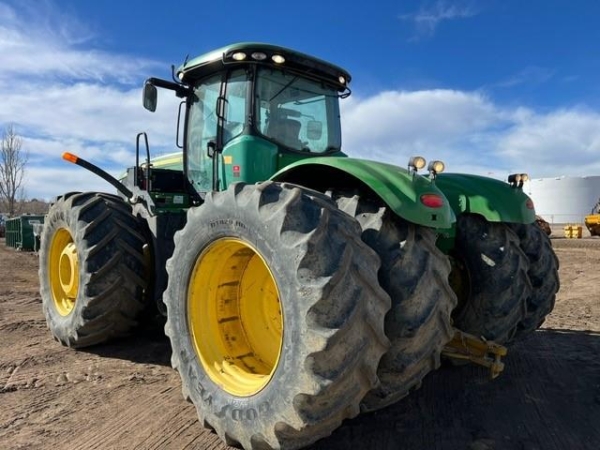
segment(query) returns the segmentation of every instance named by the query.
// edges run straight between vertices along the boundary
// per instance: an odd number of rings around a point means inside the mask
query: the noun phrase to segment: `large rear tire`
[[[93,193],[74,193],[59,198],[50,209],[46,218],[41,238],[39,274],[43,309],[48,325],[54,337],[64,345],[71,347],[85,347],[126,335],[137,323],[136,318],[144,307],[143,296],[145,287],[143,246],[145,242],[139,223],[131,213],[131,208],[116,195]]]
[[[560,287],[560,283],[558,274],[559,262],[553,250],[551,242],[547,234],[536,223],[526,224],[511,225],[512,229],[516,232],[520,239],[520,246],[529,260],[529,267],[528,274],[532,287],[531,293],[527,299],[527,312],[524,319],[519,323],[516,336],[518,338],[526,336],[540,327],[549,313],[553,310],[557,293]]]
[[[479,215],[464,214],[458,217],[455,247],[452,255],[454,262],[451,284],[458,296],[458,306],[453,314],[455,326],[463,331],[501,344],[510,342],[516,334],[518,325],[525,317],[527,309],[526,302],[532,290],[528,275],[529,264],[528,259],[520,247],[520,240],[513,230],[505,223],[489,222]]]
[[[343,420],[358,415],[361,398],[377,384],[376,368],[389,343],[384,334],[383,323],[390,301],[377,282],[378,256],[360,240],[360,228],[356,221],[339,211],[332,201],[321,194],[291,185],[267,182],[257,185],[233,184],[226,191],[207,194],[204,205],[189,210],[187,224],[175,237],[175,250],[167,265],[169,281],[165,297],[168,315],[165,329],[173,349],[172,364],[180,373],[184,395],[196,406],[201,423],[215,430],[226,443],[250,449],[294,449],[303,447],[331,433]]]
[[[405,396],[413,389],[419,387],[423,378],[431,371],[439,367],[441,351],[446,343],[452,338],[451,313],[456,305],[456,297],[448,282],[451,267],[447,257],[435,245],[436,236],[432,230],[409,223],[397,217],[387,208],[356,196],[336,198],[339,208],[357,219],[361,226],[363,241],[376,251],[382,262],[378,275],[380,284],[391,297],[392,307],[386,316],[385,331],[391,342],[391,347],[381,360],[378,371],[381,384],[367,395],[362,404],[363,410],[370,411],[382,408],[395,402]]]

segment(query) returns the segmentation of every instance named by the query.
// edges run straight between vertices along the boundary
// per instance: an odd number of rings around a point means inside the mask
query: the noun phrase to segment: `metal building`
[[[596,204],[600,197],[600,176],[575,177],[561,176],[562,177],[533,179],[525,183],[523,189],[534,201],[536,213],[549,222],[558,224],[571,223],[583,223],[584,218]]]

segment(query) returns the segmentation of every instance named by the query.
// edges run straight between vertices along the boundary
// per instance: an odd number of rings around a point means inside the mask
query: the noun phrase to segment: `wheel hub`
[[[237,239],[227,238],[215,241],[200,255],[193,270],[188,289],[188,324],[193,345],[204,369],[212,381],[229,393],[240,396],[254,395],[267,385],[276,369],[281,351],[283,336],[283,322],[278,290],[272,274],[263,258],[252,245]]]
[[[68,298],[75,298],[78,291],[78,268],[77,249],[73,243],[70,243],[65,246],[60,256],[59,267],[59,276],[62,289]]]
[[[54,235],[51,242],[48,262],[49,266],[49,275],[53,302],[56,309],[61,316],[68,316],[72,312],[75,306],[79,288],[79,266],[76,246],[70,233],[66,228],[60,228]]]

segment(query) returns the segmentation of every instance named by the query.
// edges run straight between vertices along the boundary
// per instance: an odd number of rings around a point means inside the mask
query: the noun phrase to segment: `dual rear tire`
[[[362,408],[366,411],[373,411],[394,403],[405,396],[412,390],[418,388],[426,375],[439,367],[442,349],[453,336],[450,315],[456,304],[456,297],[448,282],[451,266],[449,260],[436,246],[436,236],[433,230],[407,222],[399,218],[386,207],[357,196],[334,196],[340,209],[356,219],[361,225],[363,241],[376,251],[382,261],[378,276],[379,283],[391,297],[392,306],[385,319],[385,332],[391,343],[391,347],[381,360],[378,370],[380,384],[363,399]]]
[[[451,255],[453,259],[453,271],[451,275],[451,283],[459,299],[458,306],[453,314],[454,324],[461,330],[501,344],[509,343],[516,338],[524,337],[539,327],[552,309],[559,286],[558,273],[558,262],[548,237],[536,224],[513,224],[489,222],[480,216],[466,214],[458,217],[456,243]]]

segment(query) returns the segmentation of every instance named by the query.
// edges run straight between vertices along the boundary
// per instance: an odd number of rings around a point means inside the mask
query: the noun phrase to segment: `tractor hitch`
[[[496,378],[504,369],[504,364],[500,359],[507,355],[507,348],[494,342],[483,339],[456,329],[453,339],[446,345],[442,351],[442,355],[447,358],[463,361],[467,361],[485,367],[489,369],[491,379]]]

